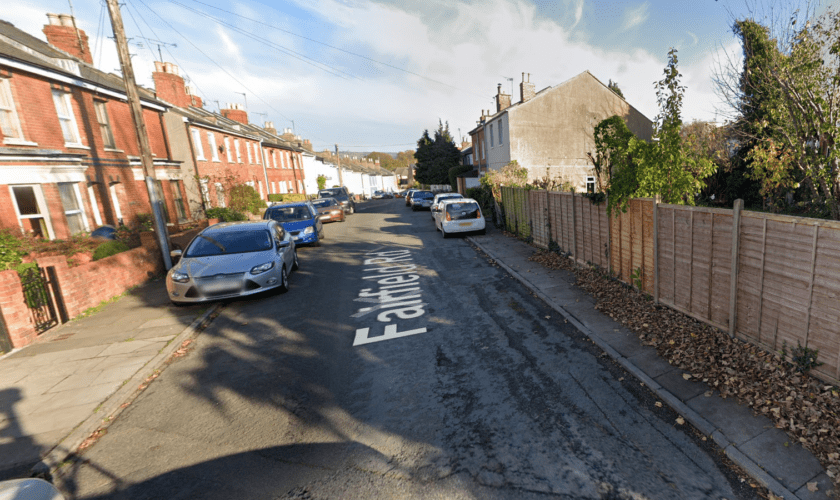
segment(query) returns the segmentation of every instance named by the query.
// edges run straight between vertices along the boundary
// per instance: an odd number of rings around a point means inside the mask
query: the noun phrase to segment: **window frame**
[[[100,133],[102,136],[104,149],[114,151],[118,150],[107,110],[107,101],[101,100],[94,100],[94,107],[97,120],[100,129]]]
[[[220,162],[218,151],[218,147],[216,142],[215,135],[212,131],[206,131],[206,133],[211,150],[211,160],[214,162]]]
[[[65,147],[79,147],[86,148],[81,142],[81,138],[72,104],[71,96],[71,92],[53,88],[51,92],[58,119],[62,130],[62,135],[65,141]],[[58,107],[62,103],[68,114],[62,115],[63,111]],[[71,132],[72,136],[69,141],[66,132]],[[65,123],[69,127],[65,131]]]
[[[29,144],[24,135],[11,86],[11,78],[0,77],[0,115],[10,117],[9,126],[13,129],[12,132],[16,132],[16,136],[8,135],[6,128],[1,124],[5,121],[0,118],[0,131],[3,135],[3,142],[6,144]],[[8,98],[8,108],[3,108],[3,97]]]
[[[55,239],[55,235],[51,221],[49,210],[44,210],[47,206],[43,193],[41,184],[10,184],[9,187],[10,196],[12,200],[12,204],[20,227],[22,231],[26,231],[22,221],[25,219],[43,219],[44,227],[47,233],[47,238],[51,240]],[[28,187],[32,188],[39,214],[28,214],[22,215],[18,203],[14,190],[17,187]]]
[[[586,176],[585,179],[585,189],[587,193],[594,193],[596,192],[597,184],[597,180],[595,176]],[[590,184],[591,186],[591,192],[590,189]]]
[[[191,128],[193,142],[197,160],[207,161],[204,152],[203,144],[201,138],[201,131],[196,128]]]
[[[221,183],[217,182],[214,185],[217,199],[217,203],[219,208],[226,208],[225,192],[224,187]]]
[[[490,144],[490,148],[495,147],[494,143],[493,124],[490,124],[489,126]]]
[[[252,164],[253,160],[251,148],[251,143],[247,141],[245,141],[248,164]]]
[[[237,163],[242,163],[242,158],[240,146],[240,142],[238,138],[237,138],[235,139],[234,140],[234,145]]]
[[[224,140],[225,151],[228,163],[232,163],[232,158],[230,142],[230,137],[226,136],[225,135]]]
[[[181,190],[182,181],[179,179],[170,179],[169,184],[172,192],[174,205],[176,209],[176,213],[179,222],[187,219],[184,201]]]
[[[59,197],[62,207],[62,211],[68,223],[68,230],[72,235],[79,234],[90,231],[90,227],[88,222],[80,192],[78,182],[60,182],[56,184],[59,191]],[[78,216],[81,220],[81,224],[77,232],[71,232],[71,217]],[[70,192],[66,194],[73,198],[67,200],[61,195],[62,188],[69,188]],[[75,208],[68,208],[64,201],[75,201]]]

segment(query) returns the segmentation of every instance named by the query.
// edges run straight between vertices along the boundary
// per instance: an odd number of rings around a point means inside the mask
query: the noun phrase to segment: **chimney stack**
[[[530,82],[530,75],[528,72],[527,82],[524,71],[522,74],[522,81],[520,85],[521,102],[524,103],[531,99],[535,96],[535,85]]]
[[[291,128],[285,128],[283,133],[281,136],[281,138],[289,142],[294,142],[295,140],[295,136],[293,133]]]
[[[194,98],[200,103],[201,99],[191,94],[186,87],[184,80],[180,75],[178,66],[172,63],[167,62],[155,61],[155,70],[152,74],[155,85],[156,96],[161,99],[179,107],[188,107],[194,105]]]
[[[497,91],[496,102],[497,100],[497,113],[511,106],[511,96],[502,92],[501,87],[502,89],[502,84],[498,84]]]
[[[313,151],[313,149],[311,141],[308,139],[304,139],[302,145],[302,147],[311,152]]]
[[[57,14],[47,13],[49,24],[44,26],[43,31],[49,44],[87,63],[93,65],[92,56],[88,42],[88,37],[84,31],[76,27],[75,19],[71,16],[66,14]]]
[[[192,85],[187,85],[185,88],[191,106],[197,107],[199,108],[203,107],[203,100],[196,94],[196,90]]]
[[[275,127],[274,126],[273,122],[269,121],[265,121],[264,124],[264,129],[268,132],[274,135],[277,135],[277,131]]]
[[[221,114],[226,118],[239,122],[239,123],[248,124],[247,112],[244,110],[242,105],[237,103],[235,104],[231,104],[229,103],[227,108],[221,110]]]

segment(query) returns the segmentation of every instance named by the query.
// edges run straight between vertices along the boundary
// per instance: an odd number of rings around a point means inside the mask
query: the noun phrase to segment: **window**
[[[183,198],[181,192],[181,180],[170,180],[170,186],[172,191],[173,199],[177,214],[178,220],[186,220],[186,215],[185,208]]]
[[[503,130],[502,123],[501,120],[498,124],[498,141],[499,145],[503,145]]]
[[[114,183],[109,186],[109,190],[111,197],[115,215],[117,219],[117,222],[121,224],[123,216],[121,212],[120,202],[119,201],[118,184]]]
[[[272,181],[270,184],[270,193],[275,194],[273,193],[277,193],[276,188],[276,182]]]
[[[282,153],[281,151],[281,158],[282,168],[288,168],[287,157],[287,152],[283,151]]]
[[[81,209],[80,197],[78,191],[78,186],[74,183],[58,183],[59,194],[64,212],[68,225],[69,232],[72,234],[78,234],[88,230],[87,220]]]
[[[261,181],[257,181],[258,191],[261,199],[264,198],[265,198],[263,190],[263,186]]]
[[[216,142],[214,133],[209,131],[206,132],[211,152],[212,161],[219,162],[218,149]]]
[[[196,156],[197,160],[205,160],[202,141],[201,140],[201,135],[199,129],[191,129]]]
[[[234,142],[236,157],[236,159],[238,163],[242,163],[242,159],[240,147],[240,143],[238,139],[235,139]]]
[[[215,183],[215,187],[218,206],[223,208],[226,207],[225,200],[225,192],[223,187],[221,183]]]
[[[105,148],[116,149],[115,142],[108,116],[106,106],[106,102],[100,101],[94,101],[94,105],[97,119]]]
[[[254,163],[257,164],[261,164],[261,157],[259,152],[261,149],[259,144],[258,143],[254,143]]]
[[[21,228],[39,237],[50,239],[54,237],[52,231],[48,213],[42,208],[46,205],[39,185],[10,186],[11,190],[17,217]]]
[[[81,145],[79,134],[70,98],[70,93],[59,90],[53,89],[52,94],[65,142],[68,145]]]
[[[9,79],[0,78],[0,129],[4,137],[4,142],[24,141],[23,135],[13,98]]]
[[[595,193],[596,187],[596,180],[594,176],[587,176],[586,179],[586,192],[589,193]]]
[[[251,145],[250,143],[246,141],[246,145],[247,159],[249,164],[253,163],[253,160],[251,150]]]
[[[494,146],[493,125],[491,124],[489,128],[490,142],[490,146],[493,147],[495,147]]]
[[[224,143],[225,151],[228,163],[232,162],[231,148],[230,143],[230,138],[228,137],[224,137]]]
[[[206,208],[212,208],[212,204],[209,195],[209,188],[207,179],[201,179],[200,181],[201,189],[201,193],[202,199]]]
[[[88,196],[90,200],[91,206],[93,213],[95,224],[100,227],[103,223],[100,213],[99,205],[97,201],[96,195],[96,191],[93,184],[87,187]]]
[[[271,153],[272,160],[274,168],[278,168],[277,162],[276,151],[272,150]]]
[[[267,150],[263,149],[263,165],[265,165],[265,167],[270,167],[270,163],[268,161],[268,155]]]

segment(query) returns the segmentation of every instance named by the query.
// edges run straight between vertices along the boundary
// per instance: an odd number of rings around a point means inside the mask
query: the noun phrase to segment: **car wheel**
[[[444,230],[442,226],[440,230],[444,239],[448,238],[449,236]]]
[[[292,270],[295,271],[299,269],[300,268],[299,263],[298,255],[296,249],[295,249],[293,257]]]
[[[287,273],[285,265],[281,268],[280,279],[280,283],[277,289],[282,293],[286,293],[289,289]]]
[[[171,304],[175,307],[184,307],[190,304],[188,303],[172,301],[171,299]]]

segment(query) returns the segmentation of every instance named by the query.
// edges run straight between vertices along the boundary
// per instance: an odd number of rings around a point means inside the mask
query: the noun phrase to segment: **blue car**
[[[296,245],[307,244],[314,246],[320,246],[320,241],[323,237],[323,225],[319,219],[317,209],[308,201],[295,202],[273,205],[267,209],[264,215],[264,219],[272,219],[281,224],[285,230],[289,232],[294,240]]]

